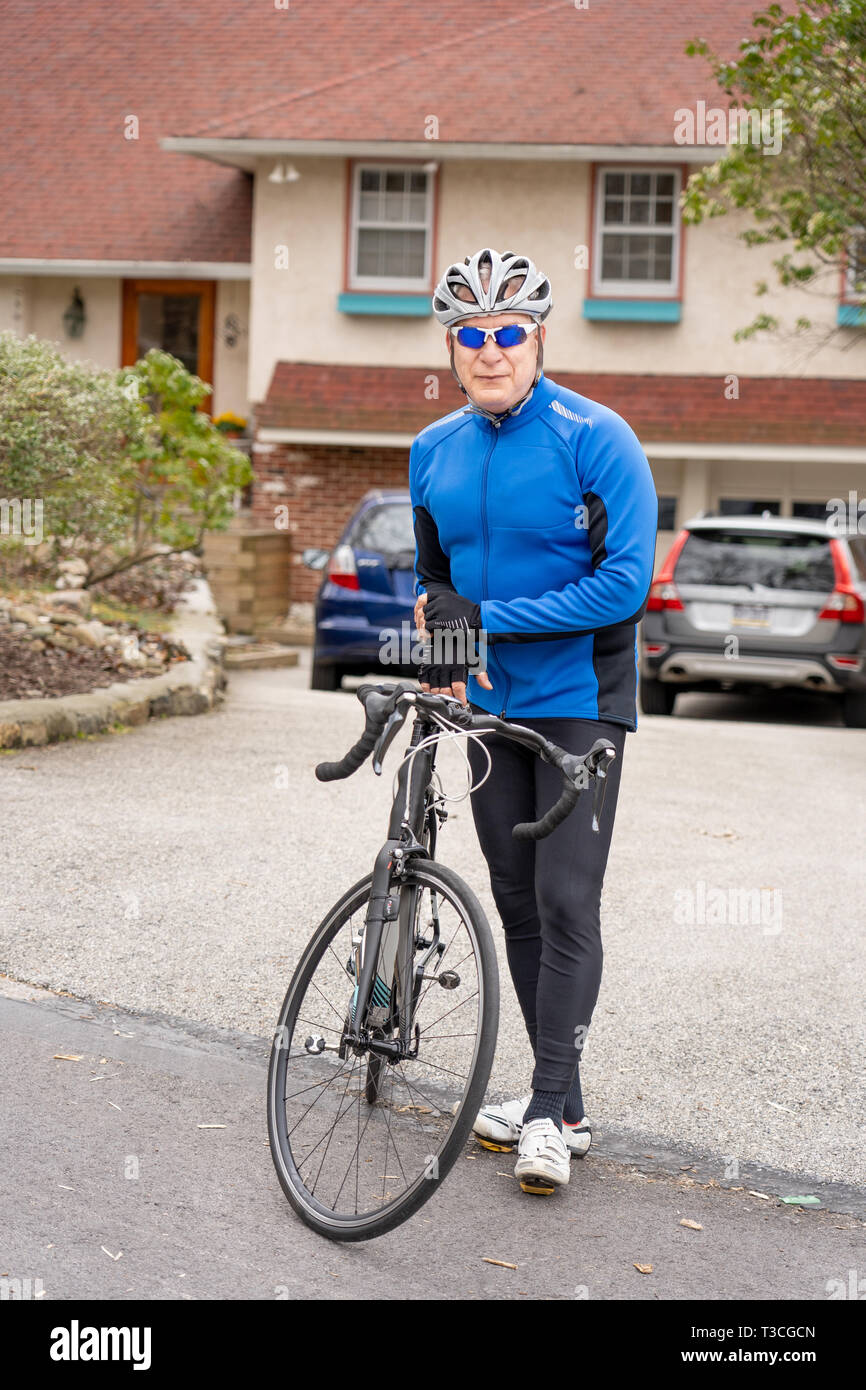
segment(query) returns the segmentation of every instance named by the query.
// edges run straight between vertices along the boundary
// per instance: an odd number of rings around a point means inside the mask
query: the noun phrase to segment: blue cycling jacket
[[[609,720],[636,730],[636,624],[644,612],[653,570],[658,507],[650,466],[632,428],[612,410],[542,377],[519,412],[495,422],[465,407],[424,428],[411,445],[409,476],[416,543],[416,595],[432,584],[446,584],[479,606],[488,644],[487,674],[494,689],[486,691],[470,673],[466,697],[489,712],[514,718],[569,717]]]

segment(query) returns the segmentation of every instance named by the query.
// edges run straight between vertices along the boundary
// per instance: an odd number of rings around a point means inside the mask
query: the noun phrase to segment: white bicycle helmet
[[[465,318],[480,314],[510,311],[525,313],[542,322],[552,308],[552,295],[550,283],[529,258],[511,252],[499,253],[491,248],[483,248],[460,264],[453,264],[446,270],[433,294],[432,306],[437,319],[448,327]]]
[[[491,248],[483,248],[460,264],[455,263],[448,267],[433,294],[432,303],[434,314],[443,325],[450,327],[464,319],[482,314],[513,312],[525,313],[541,324],[552,308],[552,293],[550,283],[529,258],[511,252],[499,253]],[[531,397],[543,371],[543,345],[540,328],[537,333],[537,361],[535,377],[527,394],[507,411],[500,414],[488,411],[474,403],[468,408],[495,423],[521,410]],[[455,366],[453,338],[449,343],[451,372],[461,391],[469,396]]]

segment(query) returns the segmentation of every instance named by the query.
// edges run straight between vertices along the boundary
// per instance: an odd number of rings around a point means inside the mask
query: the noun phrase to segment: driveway
[[[694,1146],[722,1180],[753,1161],[831,1181],[866,1185],[864,977],[866,735],[802,714],[777,723],[730,717],[719,701],[708,718],[699,697],[691,697],[685,718],[641,718],[640,731],[627,742],[619,808],[603,903],[605,974],[582,1069],[588,1113],[602,1132],[632,1135],[632,1149],[667,1143]],[[317,761],[339,757],[361,732],[361,708],[351,695],[307,689],[309,652],[297,669],[233,674],[225,706],[204,716],[161,721],[121,734],[0,756],[0,797],[6,869],[0,920],[0,968],[14,977],[129,1009],[267,1038],[300,949],[331,901],[367,871],[384,834],[398,747],[380,779],[368,764],[346,783],[322,785],[312,775]],[[502,935],[466,799],[454,806],[440,841],[440,856],[473,884],[493,924],[504,982],[501,1027],[491,1095],[521,1094],[527,1089],[532,1059],[506,971]],[[447,789],[457,795],[465,788],[464,765],[453,748],[445,747],[438,762]]]

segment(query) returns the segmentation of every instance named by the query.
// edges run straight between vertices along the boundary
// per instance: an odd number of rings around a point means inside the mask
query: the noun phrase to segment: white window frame
[[[669,299],[678,297],[680,274],[681,219],[678,201],[682,184],[682,171],[678,165],[617,164],[598,166],[596,170],[593,244],[592,295],[599,298],[652,298]],[[673,216],[670,230],[672,237],[671,276],[670,281],[604,280],[600,277],[603,260],[603,238],[605,233],[631,235],[664,234],[668,228],[653,224],[616,225],[606,229],[604,225],[605,177],[608,173],[617,174],[643,173],[656,174],[672,174],[674,178],[674,189],[672,197]]]
[[[845,268],[844,294],[843,302],[858,304],[862,304],[866,298],[864,291],[859,292],[855,289],[854,276],[854,269],[849,254]],[[863,263],[866,267],[866,228],[861,227],[853,230],[850,236],[849,245],[854,246],[858,243],[862,244]]]
[[[374,161],[363,161],[353,165],[348,286],[350,290],[423,292],[430,288],[433,230],[434,184],[435,173],[420,163],[378,163]],[[425,255],[423,276],[418,278],[367,276],[356,274],[358,244],[361,173],[373,170],[380,172],[422,172],[426,175],[427,187],[424,223],[389,223],[379,222],[368,224],[380,228],[390,228],[402,231],[423,229],[425,233]]]

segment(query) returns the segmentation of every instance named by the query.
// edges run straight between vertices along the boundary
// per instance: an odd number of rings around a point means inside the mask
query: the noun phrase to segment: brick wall
[[[557,375],[552,379],[608,406],[628,420],[645,446],[667,440],[759,444],[862,445],[866,412],[866,381],[854,379],[740,378],[738,399],[725,399],[725,378],[601,374]],[[276,506],[287,504],[292,545],[292,602],[312,602],[322,577],[301,564],[300,553],[306,546],[332,547],[362,495],[374,486],[408,488],[408,448],[255,444],[252,522],[261,527],[274,525]],[[463,398],[445,382],[442,399],[427,401],[424,394],[425,373],[419,369],[334,367],[279,363],[268,399],[257,416],[259,426],[306,428],[389,429],[414,433],[460,404]]]
[[[287,505],[292,546],[291,595],[292,603],[312,602],[321,582],[321,573],[309,569],[301,564],[301,551],[308,546],[333,547],[352,511],[366,492],[376,486],[408,488],[409,449],[287,445],[255,446],[252,455],[255,474],[252,501],[252,521],[258,528],[275,525],[278,506]]]

